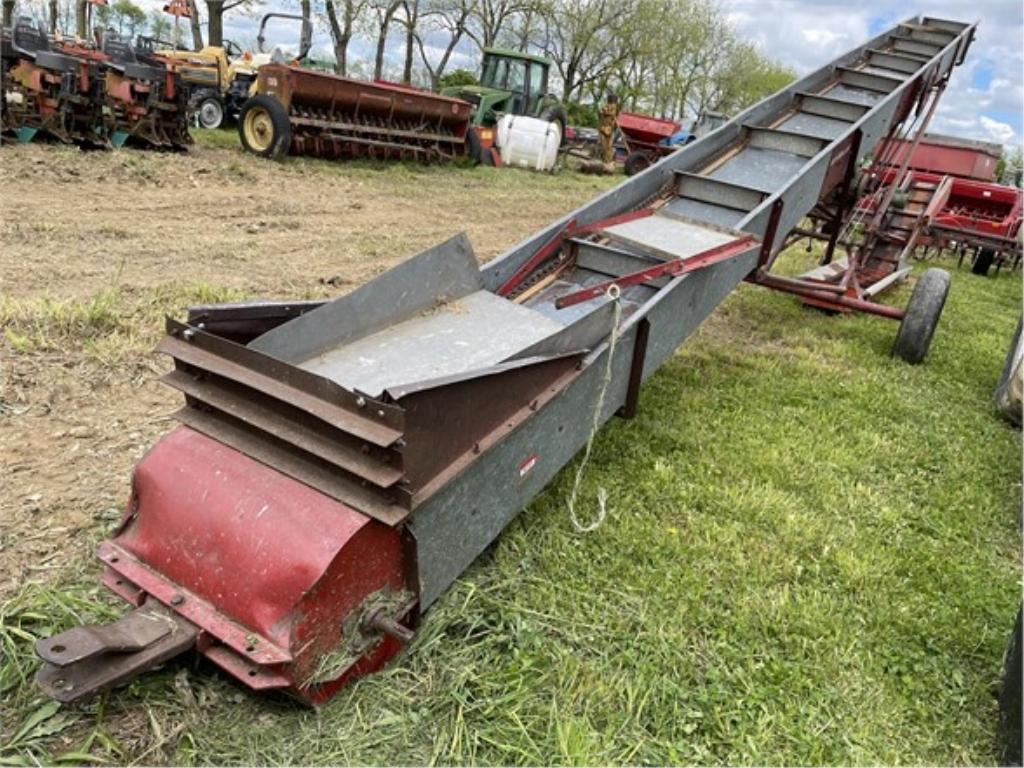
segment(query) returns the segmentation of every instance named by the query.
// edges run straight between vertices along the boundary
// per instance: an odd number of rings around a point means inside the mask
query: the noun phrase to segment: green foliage
[[[576,126],[597,127],[599,120],[599,106],[595,103],[585,103],[578,101],[573,101],[564,103],[568,124]]]
[[[126,35],[133,39],[137,31],[144,27],[147,21],[147,15],[145,10],[130,0],[116,0],[111,7],[109,23],[116,28],[119,34]]]
[[[153,10],[150,15],[149,20],[149,34],[154,38],[158,40],[170,40],[172,33],[172,24],[167,15],[160,10]]]
[[[996,177],[1001,183],[1014,186],[1021,187],[1024,174],[1024,147],[1018,145],[1011,148],[1005,148],[997,163],[996,172]]]
[[[465,69],[456,69],[447,72],[439,78],[438,87],[443,88],[479,84],[475,73]]]

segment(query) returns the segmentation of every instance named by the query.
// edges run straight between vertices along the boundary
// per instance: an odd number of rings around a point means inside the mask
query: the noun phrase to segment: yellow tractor
[[[285,57],[279,49],[271,53],[264,51],[266,23],[272,18],[294,19],[303,22],[298,54],[294,57],[297,61],[305,58],[311,45],[312,27],[309,19],[296,15],[270,12],[262,17],[257,38],[258,48],[256,52],[243,51],[236,43],[225,39],[223,46],[207,46],[197,51],[176,49],[158,50],[159,55],[182,61],[178,69],[183,86],[187,89],[190,110],[196,116],[200,126],[207,129],[216,129],[237,120],[241,107],[250,95],[250,90],[255,81],[259,67],[272,61],[283,61]]]

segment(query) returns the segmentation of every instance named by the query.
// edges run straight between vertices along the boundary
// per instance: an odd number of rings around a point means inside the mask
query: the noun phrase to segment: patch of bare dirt
[[[448,169],[332,164],[303,159],[276,165],[233,149],[201,147],[180,155],[138,151],[86,152],[61,146],[7,145],[0,148],[0,185],[4,191],[0,235],[0,300],[45,309],[45,301],[84,300],[112,290],[127,303],[169,285],[205,285],[263,296],[284,297],[343,293],[409,256],[465,230],[483,261],[610,186],[610,180],[455,168]],[[0,327],[0,599],[28,580],[42,578],[88,552],[98,534],[114,527],[128,493],[131,467],[155,440],[174,425],[169,415],[179,405],[179,395],[155,382],[165,363],[153,359],[146,340],[117,363],[102,365],[84,344],[71,341],[66,348],[23,348]],[[154,337],[152,328],[138,328],[140,338]]]

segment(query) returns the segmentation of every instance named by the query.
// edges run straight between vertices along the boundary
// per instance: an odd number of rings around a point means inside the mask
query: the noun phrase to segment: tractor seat
[[[45,69],[61,72],[74,72],[78,68],[79,60],[71,56],[66,55],[49,51],[39,50],[35,55],[35,61],[37,65]]]
[[[45,31],[37,27],[31,17],[19,16],[11,29],[11,45],[15,51],[34,59],[39,52],[49,50],[49,41]]]

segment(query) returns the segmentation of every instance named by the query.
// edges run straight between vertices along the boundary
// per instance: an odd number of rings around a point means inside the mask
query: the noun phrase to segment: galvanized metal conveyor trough
[[[286,689],[309,702],[325,701],[353,676],[378,669],[406,642],[424,611],[585,444],[607,370],[612,373],[599,421],[635,410],[639,386],[743,279],[765,269],[786,235],[812,207],[851,176],[851,169],[933,92],[965,55],[974,26],[919,18],[888,30],[557,222],[481,269],[462,235],[421,254],[347,295],[329,302],[265,303],[193,308],[186,323],[170,320],[160,349],[176,362],[165,381],[186,395],[180,426],[157,444],[135,469],[131,501],[118,531],[99,548],[107,585],[140,608],[112,630],[74,629],[38,643],[43,689],[63,701],[80,698],[192,646],[253,689]]]

